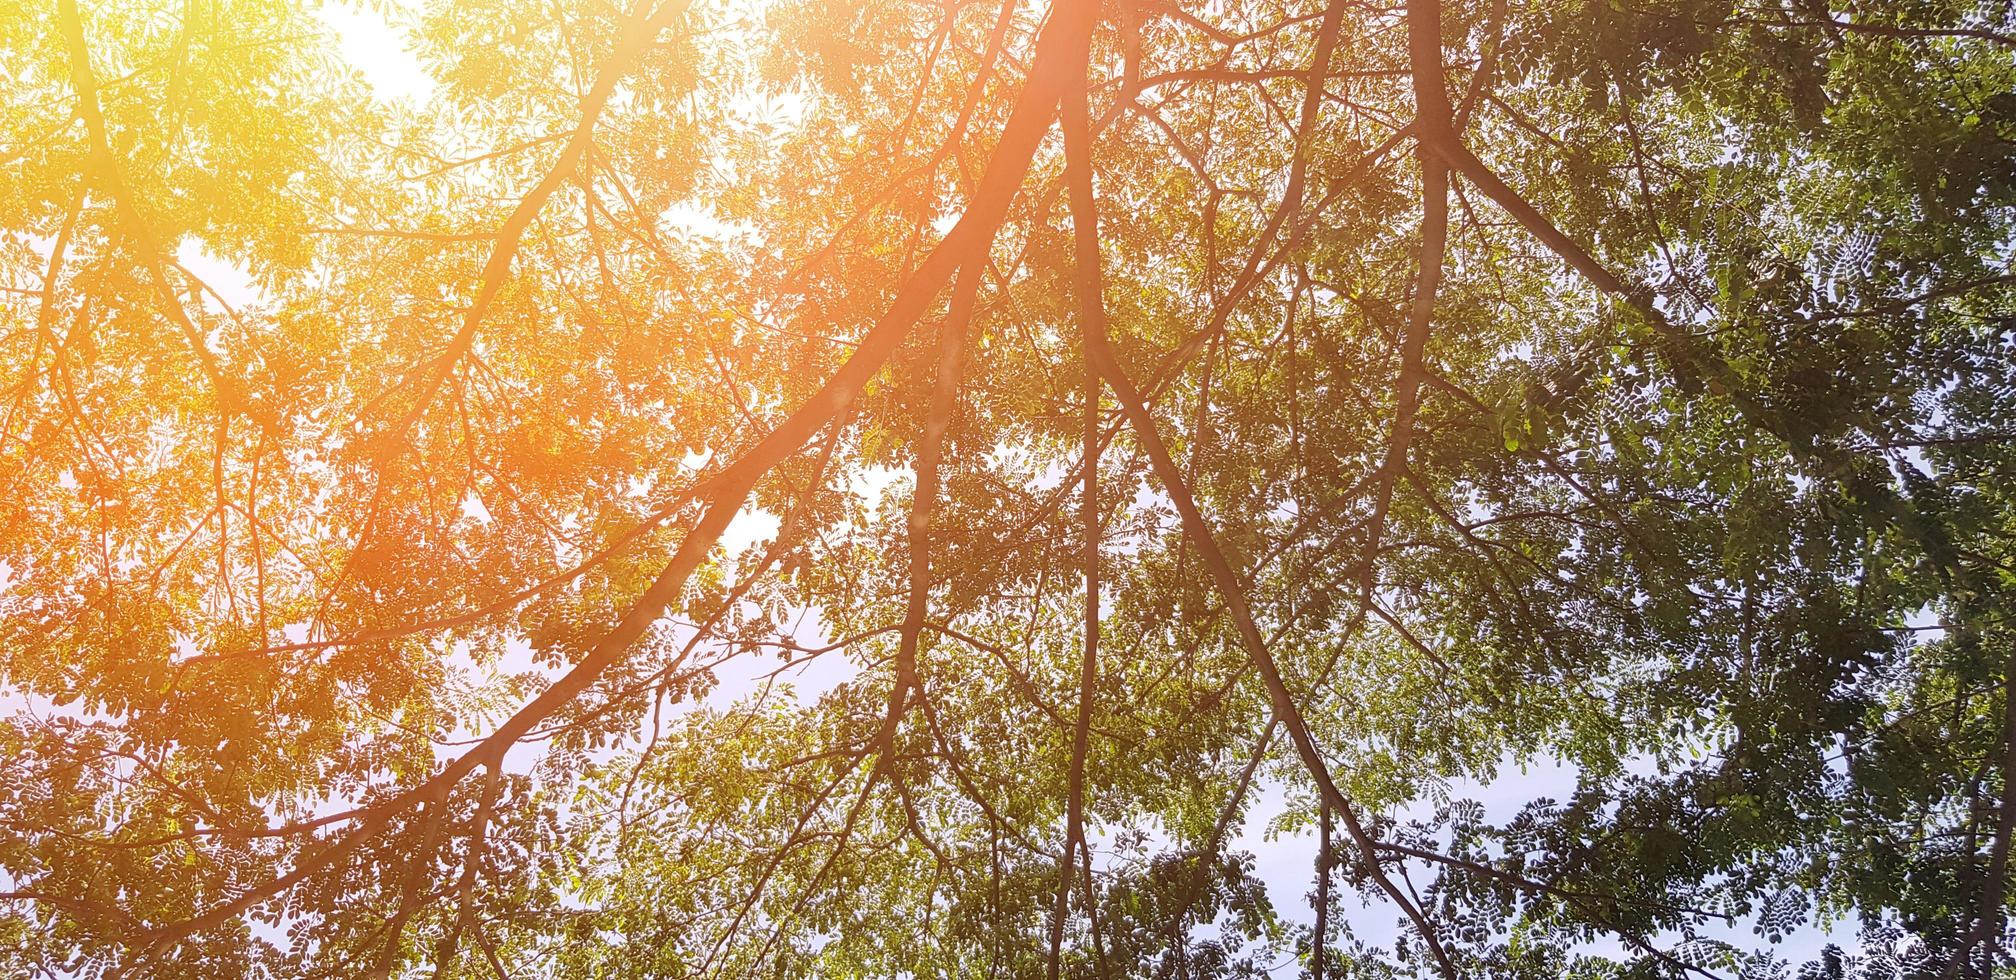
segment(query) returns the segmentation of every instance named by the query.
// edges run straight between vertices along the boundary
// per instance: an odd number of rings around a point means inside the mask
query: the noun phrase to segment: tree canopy
[[[0,11],[0,973],[28,976],[1613,977],[1987,978],[2016,976],[2016,268],[2016,8],[1990,0],[766,0],[370,1],[427,83],[410,98],[375,89],[319,5],[281,0],[19,0]],[[1264,789],[1287,801],[1273,829],[1309,863],[1307,894],[1268,890],[1235,840]],[[1553,766],[1572,784],[1493,815],[1474,795]],[[1809,956],[1773,947],[1825,925],[1835,940]]]

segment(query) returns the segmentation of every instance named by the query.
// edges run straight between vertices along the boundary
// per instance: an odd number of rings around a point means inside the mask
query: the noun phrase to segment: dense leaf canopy
[[[0,10],[0,974],[29,976],[1964,977],[2011,976],[2016,741],[2016,11],[1994,0],[889,0],[451,0],[324,10],[288,0],[15,0]],[[1266,888],[1247,849],[1261,796],[1283,800],[1270,831],[1310,869],[1306,894]],[[415,64],[415,93],[372,83],[378,62]],[[330,25],[386,22],[377,52]]]

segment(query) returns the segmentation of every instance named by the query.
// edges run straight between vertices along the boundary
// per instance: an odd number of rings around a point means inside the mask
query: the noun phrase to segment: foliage
[[[1987,0],[1216,2],[433,2],[324,9],[283,0],[30,0],[0,8],[0,686],[0,972],[38,976],[1166,976],[1991,977],[2015,970],[2016,697],[2016,12]],[[1280,842],[1331,816],[1311,896],[1271,895],[1232,840],[1262,786],[1288,794]],[[410,98],[376,88],[332,24],[383,19],[431,88]],[[1495,817],[1464,793],[1530,765],[1566,767],[1574,786]],[[1840,944],[1798,963],[1773,947],[1824,922]]]

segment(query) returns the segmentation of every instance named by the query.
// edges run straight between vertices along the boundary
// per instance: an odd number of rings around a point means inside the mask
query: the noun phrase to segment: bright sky
[[[334,32],[344,58],[361,74],[382,99],[423,101],[432,95],[435,85],[412,52],[407,49],[404,31],[381,14],[362,4],[330,1],[319,8],[316,15]],[[417,6],[409,2],[392,4],[393,16],[401,19],[417,15]]]

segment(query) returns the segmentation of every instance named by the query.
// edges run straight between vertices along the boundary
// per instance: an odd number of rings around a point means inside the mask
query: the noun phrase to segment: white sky
[[[317,11],[317,16],[333,31],[344,59],[359,72],[380,98],[391,100],[425,101],[435,90],[434,82],[406,45],[405,32],[379,13],[361,4],[329,1]],[[402,20],[416,15],[414,4],[393,4],[394,16]]]

